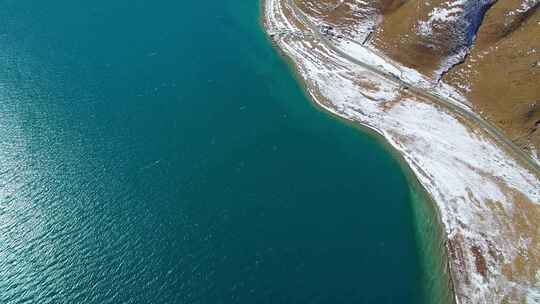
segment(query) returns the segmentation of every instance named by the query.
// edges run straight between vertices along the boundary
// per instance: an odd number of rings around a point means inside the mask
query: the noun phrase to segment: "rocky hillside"
[[[540,114],[540,9],[540,0],[508,0],[498,2],[488,11],[480,28],[470,54],[463,63],[450,70],[444,77],[445,81],[456,86],[463,92],[479,111],[505,131],[514,142],[538,156],[540,149]]]
[[[503,130],[511,140],[538,159],[540,150],[540,100],[540,0],[389,0],[378,1],[370,0],[293,0],[309,16],[323,22],[334,32],[336,37],[343,37],[363,43],[382,52],[392,59],[423,74],[435,83],[442,81],[455,87],[468,101],[476,111]]]

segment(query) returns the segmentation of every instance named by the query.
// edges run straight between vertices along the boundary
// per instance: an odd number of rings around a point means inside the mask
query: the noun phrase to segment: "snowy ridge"
[[[539,0],[524,0],[521,4],[519,8],[514,11],[511,11],[507,14],[512,15],[521,14],[525,13],[535,6],[539,5]]]
[[[429,14],[428,20],[424,21],[419,21],[417,27],[419,33],[424,36],[428,36],[433,35],[433,29],[436,23],[450,22],[454,22],[459,20],[461,15],[464,13],[464,5],[466,4],[466,0],[458,0],[444,3],[443,6],[438,7],[434,7]]]
[[[327,111],[374,129],[399,151],[424,187],[436,202],[446,233],[449,256],[456,292],[456,300],[460,303],[500,303],[504,298],[527,303],[536,303],[539,277],[531,279],[522,273],[514,265],[523,258],[535,259],[539,249],[540,226],[527,214],[540,214],[540,180],[535,171],[514,158],[509,152],[502,148],[482,129],[465,122],[462,118],[430,101],[411,94],[399,86],[378,75],[351,62],[306,33],[303,38],[289,36],[277,37],[276,43],[294,63],[311,97]],[[296,19],[284,0],[267,0],[265,6],[265,25],[269,31],[307,31],[308,26]],[[355,58],[359,58],[374,65],[380,65],[391,74],[410,79],[430,87],[434,86],[418,73],[382,59],[363,49],[344,43],[339,47]],[[538,264],[529,263],[526,273],[539,273]],[[512,223],[518,217],[529,230],[524,230]],[[440,94],[453,94],[451,89],[441,85]]]

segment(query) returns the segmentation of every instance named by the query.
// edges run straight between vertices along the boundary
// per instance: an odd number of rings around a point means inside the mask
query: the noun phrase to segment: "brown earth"
[[[469,56],[464,63],[454,68],[444,77],[445,81],[461,89],[478,111],[489,120],[496,123],[512,140],[523,148],[527,150],[530,143],[540,152],[540,133],[537,129],[540,123],[540,17],[539,2],[529,10],[519,13],[514,13],[523,1],[516,0],[499,1],[488,11],[478,33],[477,38]]]
[[[442,80],[456,87],[471,103],[476,111],[503,130],[509,138],[526,151],[531,152],[531,147],[540,153],[540,115],[540,9],[540,0],[499,0],[489,8],[480,27],[468,57],[461,64],[457,64],[447,72],[441,70],[442,64],[460,52],[465,50],[463,32],[458,29],[463,26],[459,18],[452,18],[456,13],[450,13],[450,17],[442,20],[431,17],[436,7],[450,11],[461,6],[454,1],[442,0],[427,1],[411,0],[360,1],[356,0],[294,0],[300,9],[310,16],[332,27],[336,34],[357,40],[363,38],[367,35],[358,35],[358,27],[366,20],[371,20],[374,25],[370,44],[394,60],[406,66],[417,70],[435,81],[442,77]],[[422,23],[431,22],[431,31],[422,30]]]
[[[426,75],[431,76],[434,71],[438,68],[441,61],[455,53],[457,47],[454,28],[456,24],[448,22],[436,24],[436,28],[433,32],[432,36],[423,35],[419,29],[419,21],[425,21],[429,19],[429,14],[434,6],[439,6],[446,1],[436,0],[429,3],[422,1],[406,1],[394,6],[394,10],[386,11],[383,20],[377,29],[372,40],[372,45],[385,53],[390,57],[408,67],[413,68]]]

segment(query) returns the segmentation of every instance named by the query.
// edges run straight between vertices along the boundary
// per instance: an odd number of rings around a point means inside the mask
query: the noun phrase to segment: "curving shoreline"
[[[367,124],[360,124],[348,118],[338,114],[311,96],[308,88],[308,84],[299,72],[295,67],[295,62],[280,48],[276,46],[276,49],[291,68],[295,78],[302,86],[307,98],[312,101],[313,105],[324,112],[360,131],[364,134],[373,138],[383,146],[398,162],[402,168],[409,183],[411,193],[412,201],[421,205],[412,205],[412,212],[417,216],[420,214],[429,214],[435,230],[434,235],[428,236],[421,223],[415,222],[415,230],[417,234],[417,246],[422,250],[431,248],[436,252],[420,252],[422,264],[436,263],[441,268],[429,273],[438,277],[438,282],[433,283],[429,281],[424,282],[430,284],[428,294],[423,296],[437,296],[438,303],[443,304],[451,304],[456,303],[454,281],[452,276],[451,265],[448,255],[446,244],[447,240],[442,222],[441,215],[429,193],[423,188],[420,181],[402,154],[389,142],[381,131]],[[273,38],[269,34],[263,17],[261,24],[267,35],[270,40]],[[260,7],[262,17],[265,13],[265,2],[269,0],[262,0]],[[430,256],[431,253],[440,254],[438,255]],[[430,260],[426,263],[426,259]],[[449,289],[444,290],[445,287]]]
[[[292,63],[300,79],[304,82],[307,93],[316,104],[328,112],[347,121],[370,129],[381,136],[399,154],[427,194],[433,199],[435,210],[439,215],[451,275],[455,291],[455,301],[459,303],[473,303],[511,301],[527,301],[535,304],[535,293],[540,275],[540,245],[535,236],[540,230],[534,223],[540,214],[540,208],[537,203],[540,199],[540,180],[536,172],[503,148],[479,127],[421,97],[405,92],[369,71],[355,65],[313,38],[312,29],[298,18],[285,0],[266,0],[261,4],[264,27],[279,49]],[[523,254],[531,261],[524,272],[521,266]],[[515,227],[518,220],[525,223],[525,229]],[[476,145],[481,149],[468,149],[471,144]],[[520,209],[528,210],[525,216]]]
[[[312,105],[343,123],[347,124],[380,143],[393,157],[400,165],[408,181],[411,193],[412,201],[423,205],[412,205],[412,211],[416,216],[419,214],[431,214],[429,219],[434,221],[433,228],[436,230],[432,236],[426,236],[427,232],[423,231],[420,223],[415,222],[415,230],[418,235],[417,237],[418,247],[422,250],[427,247],[433,248],[439,255],[429,257],[430,262],[438,263],[439,269],[430,272],[435,274],[441,280],[435,284],[438,286],[430,286],[430,289],[437,289],[448,288],[448,290],[437,290],[428,294],[439,296],[442,300],[437,303],[446,304],[456,303],[454,281],[451,270],[451,264],[449,259],[446,245],[447,239],[442,221],[440,212],[430,194],[422,186],[420,181],[401,153],[387,140],[382,132],[372,126],[365,124],[360,124],[336,113],[321,103],[311,96],[308,88],[308,84],[299,72],[295,67],[295,62],[280,47],[274,47],[290,67],[294,77],[302,87],[307,98],[312,101]],[[272,40],[272,37],[268,33],[264,18],[261,18],[261,26],[267,35],[268,39]],[[261,16],[265,15],[265,2],[269,0],[261,0],[260,5]],[[421,252],[422,263],[426,265],[426,252]]]

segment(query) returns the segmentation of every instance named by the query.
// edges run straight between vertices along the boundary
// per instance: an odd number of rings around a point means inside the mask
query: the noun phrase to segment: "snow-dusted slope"
[[[444,73],[464,59],[476,36],[477,31],[486,12],[496,0],[435,0],[423,1],[407,1],[395,14],[385,15],[381,24],[376,30],[374,42],[375,46],[409,67],[418,69],[423,73],[435,79],[439,79]]]
[[[453,69],[444,77],[444,81],[455,85],[472,103],[476,109],[493,122],[526,151],[538,158],[540,149],[540,101],[540,0],[507,0],[499,1],[489,9],[477,34],[477,38],[466,60],[461,64]]]
[[[503,131],[515,144],[535,158],[540,158],[540,78],[540,0],[357,0],[292,0],[312,21],[326,27],[328,32],[337,38],[367,45],[402,65],[419,73],[433,82],[443,81],[450,84],[464,96],[475,111]]]

